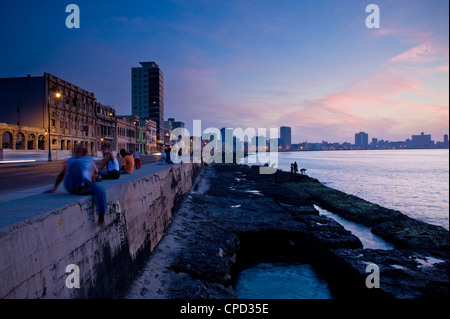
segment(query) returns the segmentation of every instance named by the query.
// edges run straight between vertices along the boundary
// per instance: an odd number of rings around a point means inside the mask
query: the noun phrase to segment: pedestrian
[[[118,179],[120,176],[119,168],[119,164],[117,158],[110,151],[110,150],[109,146],[105,145],[104,144],[101,148],[103,156],[103,160],[98,164],[98,175],[103,179]]]
[[[139,151],[139,148],[136,148],[136,150],[134,154],[135,167],[136,169],[137,170],[141,168],[141,155]]]
[[[290,165],[290,172],[293,173],[294,173],[294,165],[292,162]]]
[[[120,152],[120,154],[123,159],[122,167],[119,169],[120,174],[131,174],[133,173],[134,165],[134,160],[132,155],[128,153],[127,153],[125,149],[121,149]]]
[[[45,191],[45,193],[55,193],[62,181],[64,180],[64,185],[67,191],[73,194],[82,195],[93,194],[94,200],[96,204],[98,212],[98,223],[104,223],[104,216],[106,212],[106,194],[103,188],[97,185],[95,181],[98,170],[92,158],[86,156],[87,150],[79,145],[76,150],[76,156],[69,158],[63,169],[58,176],[53,189]]]
[[[293,165],[294,173],[295,174],[297,174],[298,170],[298,166],[296,162],[296,160]]]

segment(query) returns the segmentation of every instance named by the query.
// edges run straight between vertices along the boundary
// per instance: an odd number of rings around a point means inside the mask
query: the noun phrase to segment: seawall
[[[41,194],[0,204],[0,298],[116,298],[122,295],[139,268],[160,240],[170,223],[174,212],[186,193],[189,191],[201,169],[200,164],[187,164],[172,165],[144,165],[142,169],[130,175],[124,175],[118,180],[101,181],[100,185],[105,189],[108,203],[104,226],[96,225],[95,206],[91,196],[79,196],[68,194],[62,185],[56,194]],[[76,274],[65,269],[68,265],[77,265],[79,270],[79,288],[68,288],[65,281]]]

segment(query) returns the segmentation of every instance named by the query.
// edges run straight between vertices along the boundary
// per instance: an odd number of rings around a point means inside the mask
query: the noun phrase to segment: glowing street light
[[[48,133],[49,141],[48,161],[51,162],[52,162],[51,148],[52,148],[51,131],[51,125],[50,106],[50,93],[49,91],[48,100]],[[59,99],[63,95],[59,92],[55,92],[55,97]]]

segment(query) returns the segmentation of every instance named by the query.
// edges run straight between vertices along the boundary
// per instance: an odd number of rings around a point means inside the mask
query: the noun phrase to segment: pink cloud
[[[433,61],[437,59],[437,55],[438,51],[431,41],[422,44],[414,47],[390,59],[386,64],[393,63],[425,63]]]
[[[402,73],[393,69],[383,73],[376,73],[363,78],[357,79],[341,90],[326,95],[318,99],[306,101],[296,106],[297,110],[286,111],[278,120],[284,124],[290,124],[296,126],[298,131],[321,131],[314,128],[319,127],[329,132],[334,131],[337,135],[348,136],[358,130],[366,130],[381,136],[389,134],[400,136],[402,132],[414,132],[414,130],[439,129],[444,132],[448,130],[448,118],[449,114],[448,99],[429,93],[426,88],[417,80],[411,79],[409,73]],[[415,102],[414,95],[425,96],[425,100],[421,99],[422,103]],[[279,107],[280,112],[285,108]],[[405,94],[402,98],[399,94]]]
[[[373,34],[379,36],[392,36],[400,39],[408,43],[415,43],[413,44],[422,43],[428,41],[432,36],[432,32],[428,31],[420,30],[413,28],[387,28],[383,27],[374,32]]]

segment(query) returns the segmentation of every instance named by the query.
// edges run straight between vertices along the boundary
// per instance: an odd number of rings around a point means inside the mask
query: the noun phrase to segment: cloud
[[[390,59],[386,64],[395,63],[425,63],[433,61],[438,59],[438,50],[435,45],[431,41],[427,41],[427,42],[420,45],[414,47]]]
[[[391,36],[399,39],[407,43],[417,44],[426,42],[431,39],[433,33],[429,31],[416,29],[417,28],[387,28],[383,27],[372,33],[376,36]]]
[[[449,113],[448,98],[430,93],[430,88],[411,76],[411,72],[404,72],[393,69],[371,74],[364,77],[356,78],[347,85],[339,90],[327,94],[317,99],[304,100],[296,105],[285,105],[278,108],[280,112],[284,111],[277,121],[295,127],[295,131],[314,138],[317,140],[335,138],[343,140],[348,139],[358,130],[364,130],[378,136],[390,135],[399,137],[403,135],[403,139],[415,131],[432,130],[445,132],[448,128],[448,117]]]

